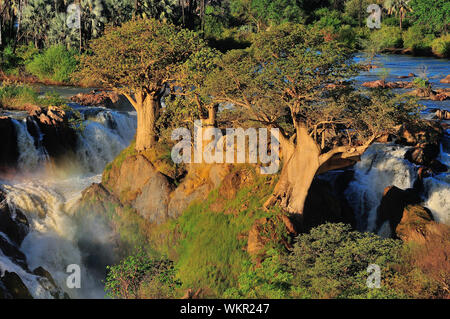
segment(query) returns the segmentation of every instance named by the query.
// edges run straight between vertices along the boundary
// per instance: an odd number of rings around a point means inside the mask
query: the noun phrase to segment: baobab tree
[[[350,56],[346,49],[335,41],[325,41],[321,32],[299,25],[284,24],[257,35],[250,49],[229,51],[220,61],[219,66],[207,79],[208,93],[218,103],[232,103],[236,112],[240,112],[239,119],[256,122],[263,126],[280,128],[281,134],[280,141],[283,164],[280,178],[271,197],[266,201],[266,208],[278,202],[281,207],[290,213],[302,214],[309,188],[315,176],[329,170],[340,168],[354,164],[372,143],[383,134],[394,131],[395,126],[410,119],[416,106],[408,100],[398,100],[384,94],[362,94],[354,89],[347,81],[357,70],[349,60]]]
[[[157,135],[155,131],[155,125],[161,110],[161,99],[167,87],[171,85],[176,79],[176,73],[180,65],[187,61],[191,55],[205,47],[204,43],[194,32],[179,28],[169,23],[151,19],[138,19],[126,23],[119,27],[109,28],[102,37],[91,41],[90,49],[92,53],[83,57],[81,62],[82,68],[80,75],[98,81],[104,86],[112,89],[126,96],[137,112],[136,150],[141,151],[151,148],[157,140]]]

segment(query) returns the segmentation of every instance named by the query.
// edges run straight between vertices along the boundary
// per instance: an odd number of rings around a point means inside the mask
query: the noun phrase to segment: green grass
[[[262,211],[262,205],[264,200],[273,189],[268,177],[255,176],[255,183],[251,186],[242,188],[233,199],[223,202],[223,206],[218,212],[211,209],[211,205],[221,201],[218,190],[212,191],[206,201],[192,204],[175,223],[181,236],[177,246],[178,258],[176,263],[179,277],[186,288],[203,288],[208,296],[220,296],[228,289],[235,286],[244,264],[249,261],[250,257],[245,250],[248,232],[256,219],[263,217],[270,217],[273,213]]]
[[[44,107],[53,106],[62,106],[66,104],[66,100],[62,98],[59,94],[52,92],[47,92],[44,96],[40,96],[38,92],[32,87],[28,85],[13,83],[5,83],[0,86],[0,103],[4,108],[15,109],[19,109],[28,104]]]

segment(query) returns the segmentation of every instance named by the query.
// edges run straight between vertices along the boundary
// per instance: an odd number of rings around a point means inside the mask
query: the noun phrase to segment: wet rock
[[[450,84],[450,75],[447,75],[445,78],[440,80],[440,83],[449,84]]]
[[[425,121],[417,125],[411,124],[405,124],[400,126],[396,134],[397,138],[397,143],[402,145],[413,146],[421,147],[426,144],[430,144],[439,147],[443,133],[443,129],[441,125],[434,121]]]
[[[413,86],[414,85],[410,82],[404,81],[391,82],[387,82],[383,80],[378,80],[374,81],[365,82],[361,85],[364,87],[371,88],[388,88],[392,89],[401,88],[409,88]]]
[[[21,279],[16,273],[12,272],[5,271],[4,276],[0,278],[0,283],[4,288],[5,298],[10,299],[33,299],[33,298],[28,289],[25,285]]]
[[[404,209],[409,205],[420,203],[421,199],[418,191],[414,189],[403,190],[395,186],[390,186],[385,189],[379,206],[377,210],[377,214],[376,229],[379,230],[384,223],[388,221],[391,229],[391,234],[395,233],[395,230],[402,218]]]
[[[54,287],[58,287],[57,286],[53,278],[49,272],[41,266],[33,270],[33,274],[37,275],[38,276],[46,278]]]
[[[20,210],[16,208],[14,212],[11,212],[6,202],[5,197],[5,193],[4,195],[0,189],[0,232],[4,233],[12,241],[19,247],[29,231],[29,223],[26,217]]]
[[[405,153],[405,158],[412,163],[419,165],[429,166],[434,159],[439,156],[440,150],[439,145],[433,144],[424,144],[417,147],[413,148],[409,150]]]
[[[0,250],[3,254],[4,255],[9,258],[16,264],[20,266],[24,269],[28,269],[26,257],[19,249],[18,247],[11,243],[0,234]]]
[[[450,112],[446,110],[442,110],[438,109],[439,110],[436,110],[435,114],[438,119],[443,120],[450,120]]]
[[[63,110],[55,107],[49,107],[46,113],[42,113],[38,115],[27,117],[27,129],[36,141],[42,139],[42,143],[51,158],[57,162],[70,157],[70,155],[76,152],[78,137],[76,131],[68,124],[68,118]]]
[[[0,133],[1,139],[0,164],[0,173],[7,172],[12,168],[16,168],[19,154],[17,143],[17,133],[14,125],[11,119],[7,117],[0,117]]]
[[[101,106],[109,108],[122,109],[131,109],[132,107],[129,101],[125,97],[114,92],[108,91],[99,90],[95,90],[89,93],[80,93],[70,98],[72,102],[85,106]]]

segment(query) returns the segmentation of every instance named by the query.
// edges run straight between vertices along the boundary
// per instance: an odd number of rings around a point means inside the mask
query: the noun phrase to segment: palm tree
[[[385,0],[384,5],[384,9],[385,7],[390,15],[391,15],[395,13],[396,16],[399,16],[400,22],[400,29],[402,29],[402,26],[403,20],[405,16],[408,11],[412,11],[409,5],[410,0]]]

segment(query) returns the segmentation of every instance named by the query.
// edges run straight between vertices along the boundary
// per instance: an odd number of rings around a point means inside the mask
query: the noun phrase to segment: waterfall
[[[28,131],[26,120],[13,120],[17,134],[17,144],[19,153],[18,168],[22,175],[15,180],[7,182],[0,182],[0,187],[6,194],[6,202],[12,212],[19,210],[24,213],[30,225],[30,230],[19,248],[26,256],[28,268],[33,269],[41,266],[48,270],[58,285],[62,289],[72,298],[104,298],[102,278],[95,266],[86,264],[83,250],[79,247],[81,238],[90,241],[96,247],[111,247],[111,236],[107,227],[97,220],[92,220],[95,238],[85,238],[84,229],[86,225],[77,225],[78,221],[72,214],[71,209],[81,196],[81,191],[94,182],[100,182],[102,172],[106,164],[114,159],[122,149],[128,146],[134,136],[136,128],[136,113],[123,113],[105,109],[90,109],[85,113],[94,112],[94,116],[85,116],[84,129],[77,132],[78,143],[74,160],[81,170],[62,179],[59,175],[48,174],[44,164],[50,161],[42,142],[43,136],[37,123],[29,123],[37,133],[34,138]],[[6,271],[17,273],[34,298],[54,298],[46,287],[45,278],[34,275],[4,255],[0,248],[0,276]],[[67,266],[73,264],[79,265],[81,270],[81,289],[67,289],[66,281],[68,277]],[[99,252],[101,256],[113,254],[112,249],[104,249],[108,252]],[[5,234],[0,233],[3,240],[9,240]]]
[[[29,268],[33,269],[42,266],[49,271],[59,287],[65,291],[72,298],[102,298],[104,294],[101,280],[104,278],[95,278],[84,264],[81,251],[77,243],[77,238],[78,227],[70,213],[70,202],[79,198],[82,190],[91,183],[100,181],[100,175],[81,180],[71,179],[60,181],[28,182],[2,185],[7,194],[7,204],[14,209],[20,209],[27,217],[31,230],[22,243],[20,249],[26,255]],[[81,270],[81,289],[67,289],[66,281],[69,275],[66,271],[68,266],[72,264],[79,265]],[[31,282],[32,277],[25,284],[30,290],[35,289],[35,283]],[[46,297],[35,293],[34,297]],[[23,271],[18,273],[23,280]],[[17,273],[16,269],[10,269]],[[28,275],[24,275],[26,280]]]
[[[411,188],[417,176],[416,167],[403,158],[408,148],[396,145],[374,144],[365,152],[360,161],[355,166],[355,175],[353,180],[349,185],[345,193],[349,202],[356,214],[357,228],[362,231],[373,231],[375,228],[377,208],[381,200],[385,188],[392,185],[404,189]]]
[[[430,209],[436,221],[450,225],[450,174],[446,172],[424,179],[424,183],[426,196],[426,200],[424,206]],[[440,153],[438,160],[449,167],[450,167],[450,158],[449,154],[445,151],[442,144],[441,145]]]
[[[134,136],[136,129],[136,123],[134,117],[111,111],[104,111],[98,113],[96,117],[85,122],[85,128],[79,135],[79,141],[77,149],[77,156],[79,161],[85,170],[97,173],[101,173],[105,166],[116,157],[121,150],[127,147]]]
[[[35,140],[28,131],[26,124],[26,120],[19,121],[15,119],[12,119],[16,129],[17,135],[17,144],[19,153],[18,166],[21,171],[32,171],[36,169],[44,162],[48,160],[48,156],[47,153],[43,147],[37,148],[35,145]],[[42,139],[41,135],[39,138]]]

